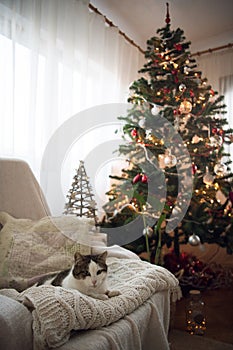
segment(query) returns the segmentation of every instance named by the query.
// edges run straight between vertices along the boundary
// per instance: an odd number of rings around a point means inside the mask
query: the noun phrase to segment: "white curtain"
[[[226,105],[226,111],[227,113],[223,116],[228,119],[230,128],[233,128],[233,49],[228,49],[226,50],[212,53],[200,56],[196,58],[198,66],[202,72],[202,76],[207,78],[209,83],[211,84],[214,90],[218,91],[219,95],[224,95],[224,102]],[[230,149],[231,159],[233,162],[233,147],[231,144]],[[233,163],[232,165],[232,172],[233,170]]]
[[[138,69],[142,67],[144,58],[137,48],[125,41],[116,28],[107,26],[103,18],[99,15],[90,11],[87,0],[0,0],[0,93],[1,97],[0,110],[1,127],[0,132],[0,156],[5,157],[12,157],[24,159],[29,163],[34,173],[39,177],[42,157],[47,144],[54,132],[66,121],[78,112],[96,105],[112,103],[126,103],[129,92],[129,86],[132,81],[138,78]],[[96,147],[104,134],[99,132],[99,136],[88,140]],[[80,159],[77,154],[76,168]]]
[[[200,56],[195,57],[196,61],[197,61],[198,67],[202,72],[202,76],[207,78],[209,83],[212,85],[213,89],[217,91],[220,95],[224,95],[224,102],[226,103],[227,107],[228,116],[230,125],[233,127],[233,111],[232,107],[233,91],[232,81],[233,69],[233,49],[229,49],[221,51],[211,53],[209,54],[204,54]]]

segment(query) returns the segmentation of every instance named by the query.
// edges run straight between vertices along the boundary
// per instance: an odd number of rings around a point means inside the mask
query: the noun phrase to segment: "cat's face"
[[[100,286],[106,278],[107,274],[107,267],[106,262],[107,252],[104,252],[104,253],[96,255],[82,255],[79,253],[75,253],[75,263],[73,269],[73,276],[77,279],[84,282],[87,287],[96,288]]]

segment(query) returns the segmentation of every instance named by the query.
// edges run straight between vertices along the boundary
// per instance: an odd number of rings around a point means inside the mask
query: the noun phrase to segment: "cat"
[[[55,286],[59,286],[70,289],[76,289],[82,293],[95,298],[103,300],[116,296],[120,294],[120,292],[115,290],[109,290],[107,284],[107,277],[108,267],[106,263],[107,251],[103,252],[104,253],[93,255],[83,255],[78,252],[74,253],[74,262],[71,268],[57,273],[52,274],[47,276],[36,284],[38,286],[44,284],[49,284]]]

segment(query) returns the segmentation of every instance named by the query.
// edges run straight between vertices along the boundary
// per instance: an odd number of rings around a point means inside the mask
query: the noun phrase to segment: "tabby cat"
[[[106,263],[107,251],[103,252],[105,253],[94,255],[83,255],[77,252],[75,253],[74,258],[74,262],[73,266],[69,269],[56,273],[47,276],[43,279],[38,282],[37,286],[44,284],[49,284],[55,286],[60,286],[66,288],[77,289],[82,293],[91,296],[95,298],[104,300],[118,295],[121,293],[119,291],[109,290],[107,284],[107,275],[108,267]]]

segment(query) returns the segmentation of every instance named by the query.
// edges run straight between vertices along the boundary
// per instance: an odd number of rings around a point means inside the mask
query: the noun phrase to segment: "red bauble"
[[[180,111],[175,109],[173,111],[173,115],[175,116],[180,114]]]
[[[193,91],[194,90],[190,90],[189,95],[190,93],[190,97],[194,97],[195,95]]]
[[[174,44],[175,49],[178,51],[182,51],[182,45],[180,44]]]
[[[163,90],[165,94],[170,93],[170,89],[168,88],[164,88]]]
[[[137,130],[135,129],[134,128],[131,132],[131,136],[135,138],[136,136],[137,138]]]
[[[192,173],[194,176],[197,170],[197,167],[193,162],[192,167]]]
[[[142,175],[141,174],[137,174],[133,179],[132,183],[133,181],[133,185],[134,184],[140,181],[141,181],[142,177]]]
[[[212,128],[212,134],[217,134],[218,130],[217,128]]]
[[[219,129],[218,132],[219,135],[222,136],[224,135],[224,130],[223,129]]]
[[[144,183],[148,183],[148,179],[147,175],[144,174],[141,179],[141,182]]]

